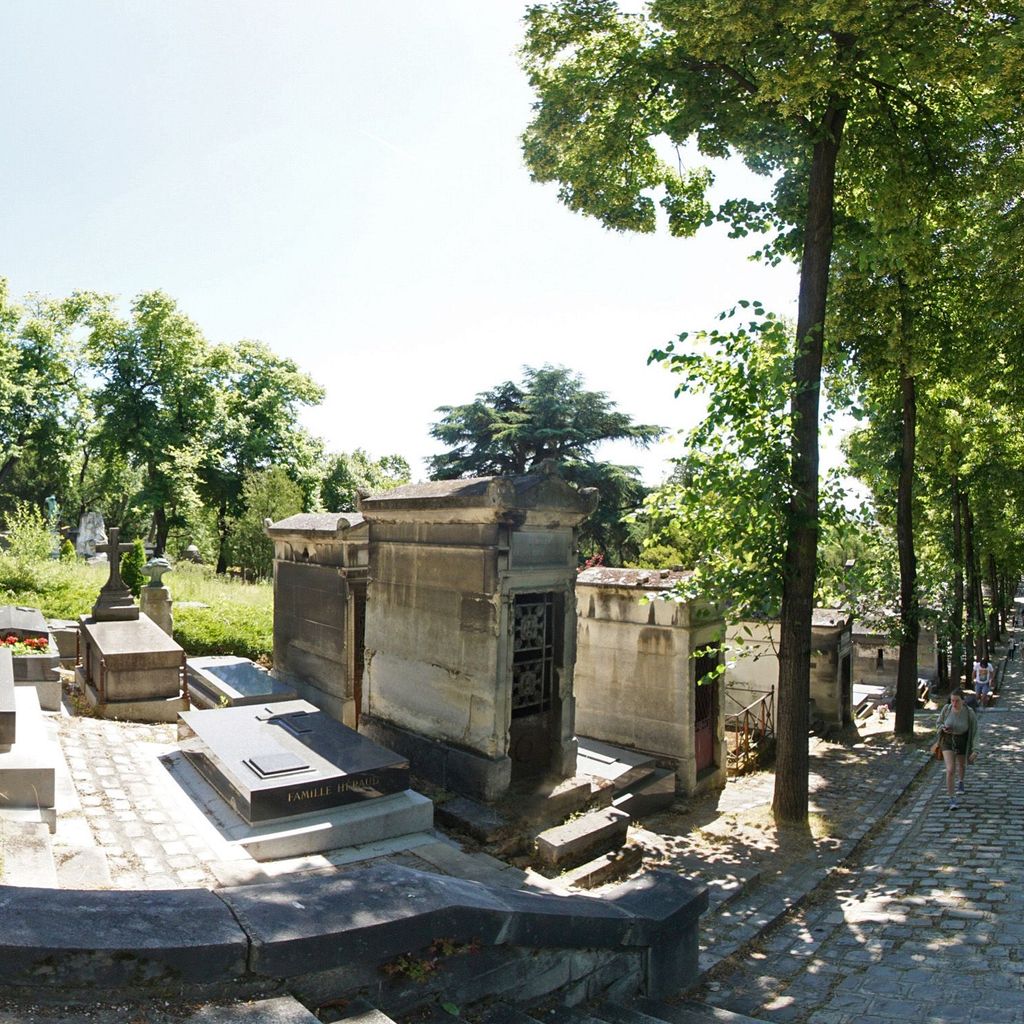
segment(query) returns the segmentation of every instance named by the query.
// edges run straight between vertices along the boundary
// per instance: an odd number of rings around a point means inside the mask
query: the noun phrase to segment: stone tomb
[[[180,712],[189,710],[184,650],[145,615],[140,615],[136,620],[102,621],[83,616],[80,620],[81,660],[76,669],[76,677],[91,704],[102,717],[144,722],[175,722]]]
[[[34,638],[49,639],[49,630],[46,620],[39,609],[25,606],[0,605],[0,636],[14,635],[19,639]]]
[[[44,710],[55,711],[60,709],[61,685],[57,673],[60,657],[55,647],[48,623],[39,609],[25,606],[0,605],[0,637],[14,636],[19,640],[33,639],[47,641],[48,647],[38,653],[13,655],[13,670],[15,685],[32,685],[36,689],[40,705]]]
[[[217,793],[223,804],[216,806],[207,798],[202,801],[207,812],[230,838],[242,843],[257,860],[293,856],[385,839],[431,828],[433,819],[432,802],[409,790],[409,761],[356,733],[306,701],[296,700],[270,704],[181,713],[178,724],[182,755]]]
[[[187,659],[190,700],[195,707],[204,708],[233,707],[294,700],[299,696],[293,687],[277,678],[249,659],[235,656],[206,656]]]
[[[576,693],[576,727],[580,736],[651,755],[661,764],[675,768],[679,790],[688,795],[719,788],[726,784],[727,764],[723,690],[717,677],[705,678],[719,665],[718,641],[724,628],[720,610],[704,601],[677,601],[661,596],[690,575],[682,571],[601,567],[580,571],[575,584],[579,612],[575,677]]]
[[[9,650],[0,649],[0,808],[34,812],[53,829],[55,824],[54,808],[55,798],[55,766],[60,755],[52,730],[42,714],[35,689],[30,686],[14,687],[12,657]]]
[[[368,528],[361,515],[352,513],[301,513],[264,526],[274,545],[274,618],[273,651],[274,674],[293,685],[298,694],[352,728],[357,728],[361,708],[368,573]]]
[[[12,657],[9,651],[0,650],[0,749],[9,749],[16,741],[16,714],[15,691],[11,661]]]

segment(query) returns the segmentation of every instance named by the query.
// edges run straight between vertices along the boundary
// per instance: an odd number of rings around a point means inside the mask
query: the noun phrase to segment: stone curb
[[[667,872],[653,872],[617,886],[603,900],[587,896],[564,897],[497,887],[381,863],[361,871],[211,892],[205,889],[126,891],[27,889],[0,886],[0,982],[9,991],[65,996],[71,991],[110,1001],[129,989],[133,995],[234,993],[255,988],[271,990],[309,975],[362,964],[371,968],[401,953],[412,953],[439,939],[541,949],[632,949],[644,957],[649,995],[666,995],[695,980],[698,921],[708,902],[705,887]]]

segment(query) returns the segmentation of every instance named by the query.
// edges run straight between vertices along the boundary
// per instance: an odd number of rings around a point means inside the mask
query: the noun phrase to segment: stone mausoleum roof
[[[299,513],[276,522],[265,525],[265,533],[270,537],[285,537],[298,534],[319,536],[325,538],[339,537],[348,531],[357,528],[365,522],[361,513]]]
[[[433,481],[408,485],[360,498],[360,511],[370,519],[380,513],[437,510],[492,510],[497,513],[513,510],[561,511],[580,518],[590,515],[598,502],[595,488],[578,489],[561,478],[553,462],[547,461],[529,473],[513,476],[493,476]]]
[[[662,591],[670,589],[677,583],[694,575],[691,570],[663,569],[616,568],[603,566],[598,566],[582,570],[577,577],[577,585],[587,585],[629,588],[648,591]]]

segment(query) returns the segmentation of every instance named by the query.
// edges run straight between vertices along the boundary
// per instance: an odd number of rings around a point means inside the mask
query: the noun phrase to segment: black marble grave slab
[[[44,638],[49,639],[49,628],[46,620],[38,608],[10,605],[0,605],[0,636],[5,636],[13,635],[22,640],[28,638]]]
[[[298,699],[298,694],[292,686],[278,679],[249,659],[235,656],[205,656],[187,659],[187,670],[193,702],[201,706],[216,707],[231,707]]]
[[[345,726],[306,701],[294,700],[265,705],[233,707],[180,713],[182,728],[182,753],[247,822],[254,824],[336,807],[404,791],[409,788],[409,762]]]

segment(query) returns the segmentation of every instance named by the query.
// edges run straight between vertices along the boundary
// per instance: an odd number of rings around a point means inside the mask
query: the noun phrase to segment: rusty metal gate
[[[702,682],[702,680],[717,667],[719,660],[719,653],[717,649],[707,649],[695,661],[694,726],[694,746],[697,774],[715,766],[716,710],[718,706],[718,688],[720,684],[718,676]]]

